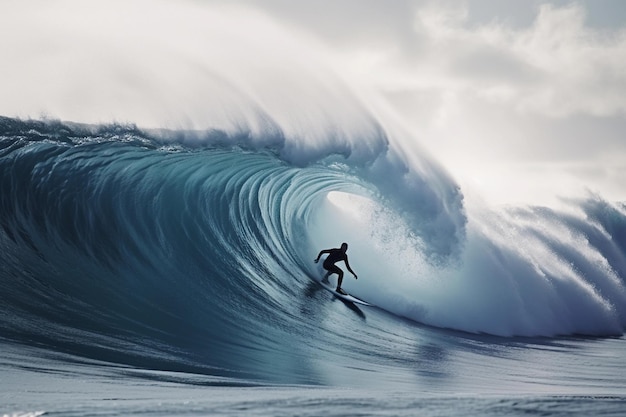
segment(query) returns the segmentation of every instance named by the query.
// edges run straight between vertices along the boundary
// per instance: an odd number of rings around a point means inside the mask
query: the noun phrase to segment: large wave
[[[56,122],[22,121],[4,118],[2,123],[0,243],[4,252],[1,283],[7,302],[2,305],[2,330],[12,339],[56,346],[102,358],[134,355],[144,362],[155,354],[160,363],[181,351],[202,356],[201,365],[240,370],[242,358],[251,358],[251,354],[237,354],[237,350],[260,349],[259,341],[274,346],[266,351],[284,352],[280,337],[268,337],[283,328],[293,329],[305,327],[292,305],[317,273],[312,260],[321,243],[330,245],[347,236],[336,233],[331,224],[319,224],[321,211],[335,220],[339,213],[328,212],[327,196],[334,190],[375,199],[384,192],[383,185],[366,181],[359,173],[376,173],[377,162],[332,154],[306,166],[287,162],[277,147],[252,149],[246,135],[230,136],[223,132],[211,132],[190,142],[187,133],[158,132],[158,138],[132,127],[75,125]],[[206,360],[202,351],[210,345],[211,359]],[[267,379],[267,369],[258,370]],[[382,147],[381,159],[388,153]]]
[[[620,334],[624,323],[625,292],[622,277],[626,268],[624,253],[624,207],[593,196],[584,201],[570,203],[570,210],[561,212],[545,208],[520,208],[498,211],[473,207],[469,223],[449,219],[465,219],[460,194],[446,200],[457,188],[450,181],[447,196],[440,193],[442,177],[433,188],[426,175],[407,169],[398,176],[390,168],[388,148],[377,159],[362,161],[331,154],[304,167],[285,160],[276,148],[251,149],[245,142],[218,132],[211,133],[202,145],[187,146],[184,140],[163,142],[163,132],[156,138],[135,128],[116,126],[90,126],[2,119],[2,243],[5,254],[3,285],[13,304],[29,314],[45,303],[60,304],[53,294],[127,317],[127,308],[142,312],[141,303],[166,303],[156,308],[167,312],[191,309],[190,299],[223,313],[232,297],[248,297],[257,310],[266,311],[284,303],[285,294],[294,295],[292,285],[318,273],[310,261],[318,250],[348,240],[353,263],[362,277],[356,290],[382,308],[431,325],[503,335]],[[197,296],[197,287],[214,292],[209,301]],[[107,305],[116,302],[122,310]]]

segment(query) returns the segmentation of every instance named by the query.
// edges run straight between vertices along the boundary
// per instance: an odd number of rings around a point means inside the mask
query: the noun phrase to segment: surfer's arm
[[[350,273],[352,273],[356,280],[357,279],[358,279],[357,275],[351,268],[349,264],[348,257],[346,256],[344,261],[347,268]]]
[[[316,259],[315,260],[316,264],[317,263],[322,255],[322,254],[326,253],[330,253],[330,249],[326,249],[328,250],[324,250],[320,251]]]

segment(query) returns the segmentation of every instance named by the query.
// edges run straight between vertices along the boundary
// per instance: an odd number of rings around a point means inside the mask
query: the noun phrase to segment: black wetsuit
[[[348,246],[345,242],[340,248],[327,249],[320,251],[320,252],[314,262],[318,262],[323,253],[327,253],[328,255],[323,263],[323,267],[328,271],[325,275],[322,281],[327,282],[329,275],[334,273],[338,275],[337,286],[336,291],[346,294],[341,288],[344,273],[343,270],[335,265],[336,262],[344,261],[347,268],[354,276],[357,280],[357,276],[351,268],[348,261],[348,257],[346,253]]]
[[[335,273],[341,276],[343,275],[343,271],[334,264],[340,261],[345,261],[347,257],[345,252],[340,249],[331,249],[326,259],[324,260],[323,267],[330,272]]]

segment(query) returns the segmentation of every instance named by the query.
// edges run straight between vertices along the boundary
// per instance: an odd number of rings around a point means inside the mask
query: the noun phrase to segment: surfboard
[[[326,283],[322,281],[318,281],[322,287],[332,293],[337,297],[345,301],[353,303],[368,306],[372,305],[352,295],[348,294],[342,294],[335,291],[335,287],[330,284],[331,283]]]

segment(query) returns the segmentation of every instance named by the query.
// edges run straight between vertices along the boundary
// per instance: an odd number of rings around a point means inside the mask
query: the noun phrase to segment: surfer
[[[344,273],[342,269],[334,264],[343,260],[349,272],[353,274],[354,278],[359,279],[349,265],[348,257],[346,253],[348,247],[348,243],[342,243],[341,248],[333,248],[320,251],[320,252],[314,262],[318,264],[320,257],[325,253],[329,253],[323,263],[323,267],[328,271],[323,277],[323,281],[328,282],[328,278],[332,273],[338,274],[338,280],[336,290],[337,293],[346,294],[341,287]]]

